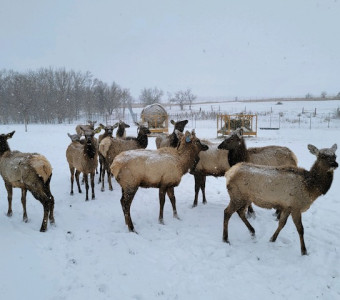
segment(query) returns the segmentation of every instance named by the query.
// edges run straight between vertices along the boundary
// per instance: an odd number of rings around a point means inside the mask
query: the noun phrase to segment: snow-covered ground
[[[0,184],[0,234],[1,238],[0,275],[0,299],[221,299],[340,299],[340,219],[338,213],[340,209],[340,191],[339,170],[336,170],[332,187],[326,195],[319,198],[303,216],[306,247],[310,255],[301,257],[299,238],[291,217],[274,244],[268,241],[278,225],[271,211],[255,207],[257,218],[249,220],[256,231],[256,238],[252,239],[246,227],[235,213],[231,219],[229,227],[230,246],[222,242],[223,212],[229,201],[224,178],[207,177],[206,190],[208,205],[202,205],[200,195],[198,208],[191,208],[194,197],[194,179],[190,174],[184,175],[180,184],[175,190],[179,220],[173,218],[170,201],[166,201],[164,215],[165,226],[158,223],[159,202],[157,189],[139,189],[132,205],[131,212],[135,227],[139,234],[130,233],[124,221],[120,203],[121,194],[119,185],[113,180],[113,191],[100,192],[100,186],[96,185],[96,199],[85,202],[85,193],[70,196],[70,178],[65,152],[70,141],[66,132],[74,133],[75,125],[29,125],[26,133],[23,125],[0,125],[0,133],[16,132],[9,142],[11,149],[29,152],[39,152],[48,158],[53,168],[51,190],[55,198],[55,227],[49,226],[46,233],[39,232],[43,214],[42,205],[29,194],[27,204],[29,223],[23,223],[19,188],[14,190],[12,218],[6,217],[7,207],[7,195],[3,183]],[[258,130],[258,136],[247,139],[247,146],[281,145],[290,147],[298,157],[299,166],[309,169],[316,158],[306,149],[309,142],[319,148],[330,147],[336,142],[340,148],[340,119],[327,121],[326,117],[333,113],[340,105],[340,101],[321,102],[284,102],[281,106],[274,103],[242,103],[208,104],[203,109],[218,109],[232,113],[246,109],[252,112],[283,112],[280,130]],[[187,129],[195,128],[197,136],[219,142],[216,138],[216,121],[190,120]],[[308,116],[305,123],[293,122],[303,110],[314,112],[317,107],[317,115],[313,117],[311,129]],[[259,126],[268,125],[268,115],[259,114]],[[155,137],[150,137],[148,148],[155,149]],[[128,131],[128,135],[136,135],[136,127],[132,125]]]

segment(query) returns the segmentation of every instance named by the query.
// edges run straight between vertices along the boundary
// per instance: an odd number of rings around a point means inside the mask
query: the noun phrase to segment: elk
[[[104,133],[98,136],[98,151],[99,149],[99,145],[102,140],[107,137],[111,137],[112,139],[113,131],[113,130],[119,126],[119,124],[118,122],[113,125],[108,125],[104,126],[103,124],[99,123],[100,128],[104,130]],[[99,161],[100,169],[99,174],[99,178],[98,183],[102,182],[100,181],[103,180],[104,180],[105,174],[105,167],[104,169],[105,163],[105,158],[100,154],[102,153],[98,152]]]
[[[111,177],[110,166],[116,156],[120,153],[124,151],[136,149],[145,149],[148,145],[148,136],[151,132],[148,128],[140,124],[136,123],[138,127],[137,129],[138,133],[137,137],[126,137],[126,139],[116,139],[108,137],[103,139],[99,145],[99,153],[104,157],[105,161],[105,166],[104,168],[107,172],[108,176],[108,180],[109,190],[113,190],[112,186]],[[102,180],[102,184],[101,191],[105,191],[104,184],[104,180]]]
[[[281,213],[277,229],[269,241],[275,242],[280,232],[285,225],[288,217],[291,215],[300,238],[301,254],[306,256],[307,252],[304,240],[304,230],[301,217],[301,214],[309,209],[312,203],[320,196],[326,194],[332,184],[334,171],[338,166],[335,153],[337,147],[336,143],[330,148],[319,149],[309,143],[308,148],[311,153],[317,157],[315,162],[309,171],[302,168],[291,166],[282,166],[278,167],[264,166],[247,163],[238,163],[225,173],[227,187],[230,198],[229,206],[224,210],[223,241],[229,243],[228,234],[228,226],[229,220],[233,213],[237,212],[239,216],[254,237],[255,231],[244,215],[246,207],[252,203],[263,208],[272,208],[279,209]]]
[[[240,131],[236,130],[219,145],[210,143],[208,152],[200,152],[200,160],[195,168],[191,173],[194,177],[195,181],[195,196],[193,204],[193,207],[197,206],[199,189],[202,191],[203,200],[203,204],[207,203],[205,192],[206,176],[212,176],[219,177],[223,176],[228,169],[235,164],[242,161],[256,163],[262,165],[270,165],[274,166],[285,165],[297,166],[297,159],[294,153],[286,147],[276,146],[272,146],[252,148],[247,149],[243,136],[240,133]],[[254,213],[250,205],[249,210],[250,215]]]
[[[183,132],[185,127],[188,122],[188,120],[184,120],[175,122],[174,120],[169,121],[174,125],[174,129],[172,133],[170,135],[166,136],[157,136],[155,141],[157,149],[164,147],[177,147],[179,140],[177,136],[176,131],[177,129],[179,132]]]
[[[131,126],[127,124],[123,121],[121,120],[116,124],[118,124],[118,128],[116,132],[116,138],[119,138],[124,139],[126,136],[126,128],[128,128]]]
[[[243,130],[241,129],[237,129],[218,146],[218,149],[228,150],[228,160],[230,167],[231,167],[240,162],[249,162],[255,164],[271,166],[280,166],[287,165],[296,167],[298,162],[296,156],[289,148],[281,146],[272,146],[259,147],[247,148],[243,134],[242,136]],[[255,213],[251,205],[248,208],[248,215],[250,216],[255,214]],[[280,211],[276,209],[276,215],[278,220],[280,217]]]
[[[169,197],[172,205],[174,218],[178,218],[176,207],[176,201],[174,191],[174,187],[178,186],[184,174],[197,163],[199,151],[207,151],[208,146],[202,144],[196,136],[194,132],[187,131],[184,136],[181,132],[181,139],[178,148],[165,147],[155,150],[141,149],[125,151],[116,156],[111,166],[111,171],[122,189],[121,203],[126,223],[130,231],[134,231],[134,226],[130,214],[130,206],[139,187],[148,188],[159,188],[159,193],[160,208],[159,215],[159,222],[163,225],[163,211],[165,200],[165,193]]]
[[[0,173],[4,181],[8,196],[8,209],[7,216],[12,216],[12,202],[13,188],[21,188],[21,200],[23,208],[23,221],[27,222],[28,220],[26,208],[26,200],[27,190],[31,192],[34,197],[43,204],[44,212],[43,219],[40,231],[44,233],[47,229],[48,218],[50,220],[50,224],[55,224],[54,213],[54,198],[50,190],[50,183],[52,175],[52,168],[48,160],[43,155],[36,153],[24,153],[17,151],[11,151],[7,140],[14,135],[15,131],[7,134],[0,134]]]
[[[86,195],[86,201],[89,200],[88,193],[89,187],[88,178],[88,174],[90,174],[91,185],[92,195],[92,199],[95,199],[94,185],[94,181],[95,171],[97,167],[98,163],[98,154],[97,145],[94,138],[95,131],[81,127],[84,133],[85,139],[84,143],[75,142],[71,142],[66,151],[66,157],[68,162],[71,175],[71,190],[70,194],[73,195],[73,189],[74,177],[75,175],[79,193],[82,193],[80,186],[79,179],[79,174],[82,173],[85,181]]]

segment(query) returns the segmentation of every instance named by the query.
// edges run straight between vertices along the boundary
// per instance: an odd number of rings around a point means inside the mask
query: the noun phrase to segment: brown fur
[[[81,136],[84,135],[84,130],[88,129],[93,130],[94,130],[94,124],[98,121],[94,121],[88,120],[88,125],[77,125],[75,131],[76,129],[76,133]]]
[[[118,122],[113,125],[108,125],[104,126],[103,124],[99,123],[100,128],[104,130],[104,134],[99,135],[97,143],[98,147],[98,153],[100,169],[99,174],[99,178],[98,183],[100,183],[103,179],[104,181],[105,173],[105,159],[103,155],[99,152],[99,145],[102,140],[107,137],[111,137],[112,139],[113,131],[114,129],[118,127],[119,123]]]
[[[160,203],[159,222],[163,224],[163,211],[165,200],[165,194],[169,194],[168,195],[172,204],[174,217],[177,217],[176,205],[176,201],[174,193],[174,187],[180,183],[182,177],[191,167],[197,163],[198,154],[201,150],[205,151],[208,147],[200,142],[193,133],[185,132],[177,149],[168,147],[155,150],[148,150],[142,149],[123,152],[115,158],[111,166],[111,171],[122,188],[122,195],[121,202],[126,222],[130,231],[134,231],[134,227],[130,215],[130,207],[135,194],[139,187],[150,188],[159,188],[159,197]]]
[[[149,129],[137,123],[138,127],[138,137],[128,137],[124,139],[107,138],[103,139],[99,146],[99,153],[104,156],[105,162],[105,166],[103,170],[106,170],[108,175],[108,181],[109,189],[113,190],[112,186],[111,177],[110,167],[115,157],[123,151],[146,148],[148,144],[148,137],[147,135],[151,133]],[[104,180],[102,180],[102,185],[101,190],[103,191],[105,190],[104,185]]]
[[[238,132],[234,132],[230,137],[226,138],[223,142],[218,145],[211,146],[207,152],[200,152],[200,160],[194,171],[192,173],[195,178],[195,196],[193,204],[193,207],[197,206],[199,189],[202,189],[203,205],[207,202],[205,194],[205,188],[206,176],[215,176],[217,177],[224,176],[225,172],[232,166],[239,162],[249,162],[262,165],[278,166],[283,165],[288,165],[297,166],[297,159],[294,153],[287,147],[275,146],[271,146],[251,148],[247,148],[243,137],[238,134]],[[251,215],[254,211],[250,205],[249,212]]]
[[[66,151],[66,157],[68,162],[71,175],[71,190],[70,194],[73,195],[73,189],[74,175],[75,175],[79,193],[82,192],[80,187],[79,178],[79,174],[83,172],[86,188],[86,200],[88,200],[88,192],[89,188],[88,179],[88,174],[90,174],[91,179],[92,199],[96,198],[95,197],[94,188],[94,177],[95,173],[98,163],[98,154],[97,145],[94,139],[94,130],[84,130],[85,139],[84,143],[75,142],[71,142]]]
[[[188,120],[184,120],[175,122],[176,121],[172,120],[169,122],[174,125],[174,129],[172,133],[169,135],[160,135],[156,137],[155,141],[157,149],[164,147],[177,147],[178,143],[179,143],[179,139],[177,138],[176,131],[177,130],[182,133],[183,132],[185,127],[188,122]]]
[[[226,174],[227,186],[230,197],[230,202],[224,213],[224,227],[223,240],[228,243],[228,223],[232,214],[237,211],[239,215],[250,231],[254,235],[255,231],[245,217],[245,208],[252,203],[263,208],[272,208],[279,209],[281,212],[278,228],[270,240],[274,242],[282,228],[285,226],[288,216],[291,214],[300,237],[301,251],[302,255],[307,254],[303,236],[303,227],[301,219],[301,213],[306,211],[317,198],[322,194],[326,194],[330,187],[333,179],[333,170],[338,167],[335,154],[336,144],[332,148],[319,150],[314,146],[308,145],[310,152],[317,156],[317,160],[309,171],[304,169],[292,166],[273,167],[256,165],[247,163],[240,163],[232,167]]]
[[[8,208],[7,216],[12,216],[12,202],[13,188],[20,188],[22,193],[21,199],[23,207],[23,219],[25,223],[28,220],[26,208],[26,198],[27,190],[29,190],[36,199],[41,202],[44,208],[44,215],[40,231],[43,232],[47,230],[47,221],[49,217],[51,225],[55,222],[53,213],[54,209],[54,198],[50,191],[50,182],[52,174],[52,168],[48,160],[44,156],[37,153],[24,153],[17,151],[11,151],[8,145],[7,139],[13,137],[14,131],[12,133],[0,135],[0,173],[3,178],[7,190],[9,207]]]

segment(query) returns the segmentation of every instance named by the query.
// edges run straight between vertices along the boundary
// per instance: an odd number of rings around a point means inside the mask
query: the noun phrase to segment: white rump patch
[[[36,171],[39,176],[43,178],[44,184],[52,174],[52,168],[48,160],[42,155],[38,154],[33,154],[30,160],[30,164]]]

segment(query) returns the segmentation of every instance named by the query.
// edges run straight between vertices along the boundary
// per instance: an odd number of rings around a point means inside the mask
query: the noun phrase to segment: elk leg
[[[96,199],[95,198],[94,183],[94,177],[95,175],[93,171],[90,175],[91,179],[91,184],[92,196],[92,200]]]
[[[247,209],[247,216],[248,218],[253,217],[255,217],[255,212],[251,204],[250,204]]]
[[[179,219],[181,219],[178,216],[176,206],[176,200],[174,192],[174,188],[172,187],[167,189],[167,194],[171,202],[173,210],[173,217]]]
[[[51,194],[50,198],[49,207],[49,219],[51,224],[55,224],[54,213],[54,198]]]
[[[128,227],[130,232],[135,232],[133,223],[131,218],[130,211],[131,204],[135,194],[136,193],[138,188],[133,189],[128,191],[124,191],[122,188],[122,193],[121,204],[125,219],[125,222]]]
[[[194,175],[195,185],[195,196],[194,201],[192,207],[196,207],[198,202],[198,196],[200,187],[198,182],[199,178],[198,180],[198,175]]]
[[[250,231],[252,236],[255,236],[255,230],[252,226],[247,219],[245,215],[245,211],[247,206],[245,206],[237,210],[237,212],[239,216],[244,223],[247,227],[249,231]]]
[[[201,186],[202,196],[203,198],[202,203],[205,204],[207,203],[205,192],[206,178],[206,176],[201,176]]]
[[[299,212],[292,212],[292,218],[299,234],[300,239],[301,251],[301,255],[307,255],[307,250],[305,246],[304,239],[304,230],[302,222],[301,213]],[[281,213],[282,215],[282,212]]]
[[[230,203],[226,209],[224,211],[224,215],[223,232],[223,241],[227,243],[229,243],[228,236],[228,226],[229,220],[233,213],[236,211],[231,203]]]
[[[26,224],[28,221],[28,220],[26,208],[26,202],[27,190],[26,188],[22,188],[21,191],[21,200],[23,208],[23,220]]]
[[[290,211],[288,210],[283,210],[280,215],[280,217],[278,227],[274,234],[273,235],[270,240],[271,242],[275,242],[279,234],[282,229],[286,224],[288,218],[290,214]]]
[[[86,201],[90,200],[89,199],[88,195],[89,187],[88,178],[88,174],[83,173],[83,177],[85,181],[86,197]]]
[[[111,171],[109,169],[107,170],[108,180],[109,190],[112,191],[113,190],[111,176],[112,178]]]
[[[276,209],[275,214],[277,218],[277,220],[280,220],[281,210],[280,209]]]
[[[165,197],[166,189],[161,187],[159,189],[159,200],[160,204],[159,219],[159,223],[164,225],[163,214],[164,207],[165,201]]]
[[[200,188],[202,191],[203,203],[205,203],[206,202],[205,197],[205,176],[199,175],[200,174],[196,174],[194,175],[195,185],[195,196],[194,201],[192,207],[196,207],[198,203],[198,198]]]
[[[13,189],[11,184],[5,182],[5,186],[7,191],[8,197],[8,209],[7,216],[10,217],[11,217],[13,213],[12,210],[12,203]]]
[[[45,201],[41,201],[43,205],[44,211],[43,221],[41,227],[40,232],[45,232],[47,229],[47,222],[49,214],[49,206],[47,202]]]
[[[106,165],[104,164],[100,175],[102,179],[101,180],[102,185],[101,190],[102,192],[105,191],[104,182],[105,175]]]
[[[79,178],[80,172],[77,170],[76,169],[75,176],[78,188],[78,192],[81,193],[82,193],[82,191],[80,187]]]
[[[70,169],[70,173],[71,175],[70,179],[71,183],[71,188],[70,195],[73,195],[74,194],[73,190],[74,178],[74,174],[75,168],[73,167],[68,168]]]

